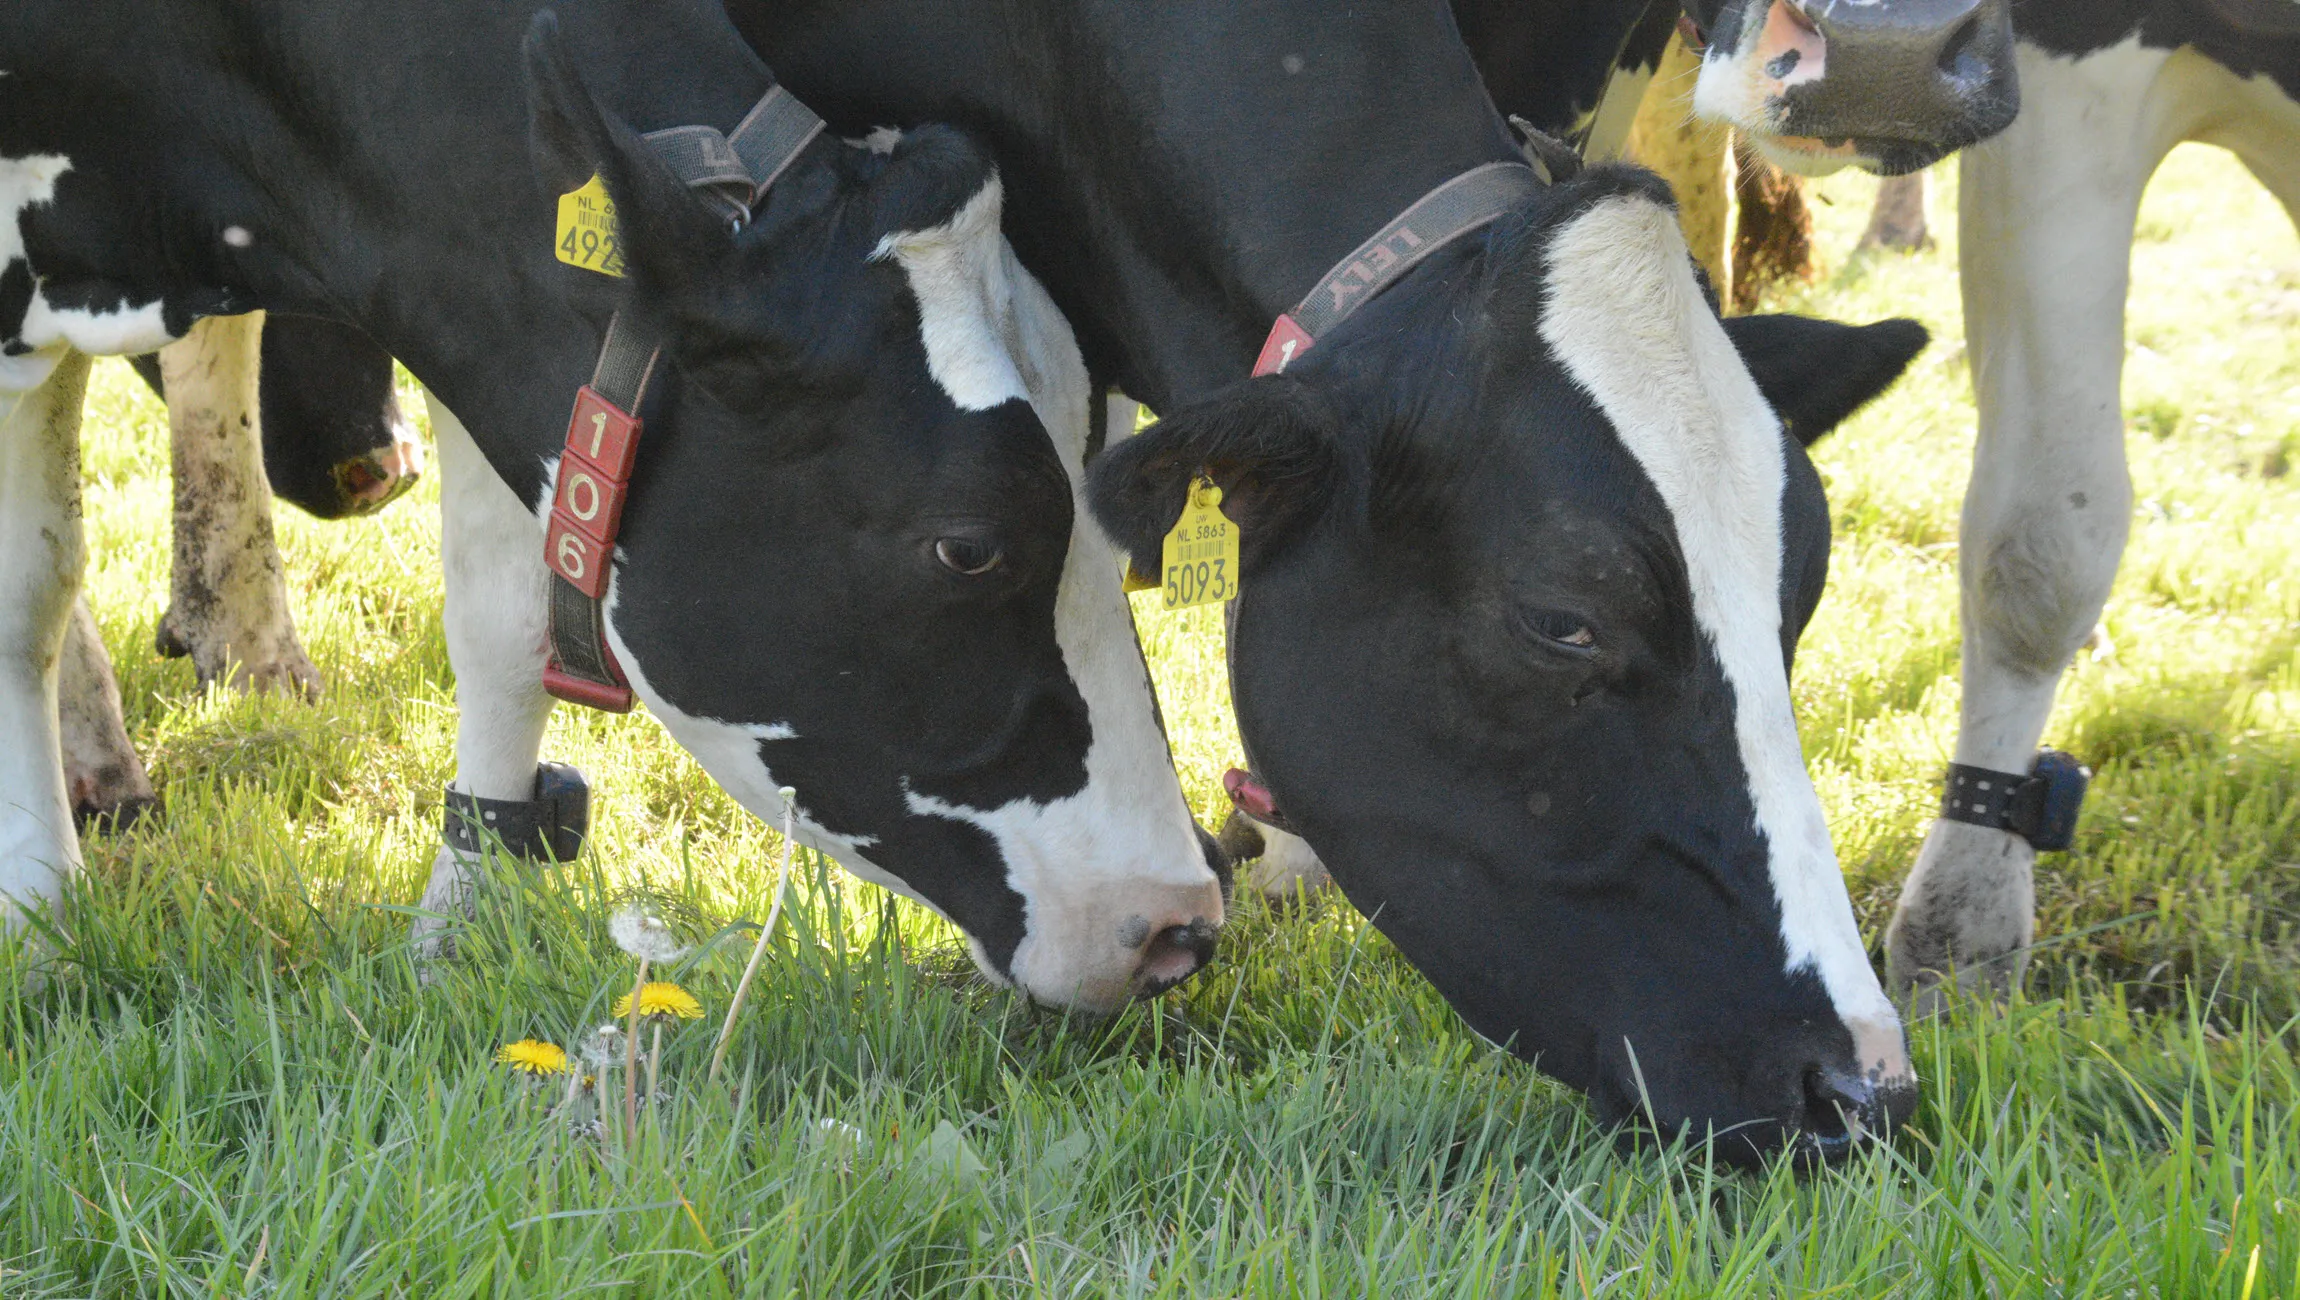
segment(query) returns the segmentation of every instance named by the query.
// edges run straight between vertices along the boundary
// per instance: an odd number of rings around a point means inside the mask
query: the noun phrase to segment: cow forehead
[[[1790,967],[1815,969],[1842,1016],[1892,1018],[1862,947],[1822,813],[1803,760],[1779,649],[1785,451],[1778,422],[1696,285],[1673,212],[1647,198],[1621,195],[1605,198],[1560,225],[1549,237],[1547,294],[1539,332],[1556,359],[1600,407],[1661,498],[1683,555],[1696,625],[1715,653],[1733,695],[1736,741],[1756,822],[1768,842],[1768,863]]]

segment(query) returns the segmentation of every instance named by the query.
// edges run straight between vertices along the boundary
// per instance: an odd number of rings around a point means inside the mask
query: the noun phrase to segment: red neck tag
[[[1290,314],[1280,314],[1273,326],[1252,372],[1255,377],[1273,374],[1281,374],[1294,359],[1314,345],[1315,339],[1297,323]]]

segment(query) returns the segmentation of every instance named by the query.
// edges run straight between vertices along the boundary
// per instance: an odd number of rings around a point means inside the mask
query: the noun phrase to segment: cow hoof
[[[1934,1014],[1945,1004],[1950,985],[1973,994],[2000,993],[2020,980],[2034,935],[2034,849],[2016,833],[1938,820],[1927,836],[1886,933],[1888,987],[1919,1015]]]
[[[183,658],[192,655],[192,647],[179,630],[173,606],[163,614],[155,630],[153,647],[160,658]]]
[[[317,703],[324,694],[324,682],[316,668],[300,648],[290,647],[286,653],[261,666],[234,661],[228,684],[246,693],[268,694],[276,691],[296,697],[308,703]]]
[[[432,873],[418,906],[421,913],[412,921],[410,937],[420,981],[428,986],[437,978],[432,965],[455,957],[454,929],[461,920],[469,916],[477,879],[477,864],[444,844],[435,857]]]
[[[1298,836],[1264,825],[1251,825],[1250,830],[1260,841],[1259,857],[1246,876],[1247,888],[1273,903],[1284,903],[1319,892],[1331,883],[1331,877],[1309,845]],[[1227,844],[1232,836],[1231,826],[1225,824],[1223,839]],[[1232,821],[1243,820],[1233,812]]]
[[[140,794],[102,803],[89,800],[76,800],[73,811],[76,825],[82,835],[123,835],[136,828],[148,819],[157,823],[161,803],[155,794]]]

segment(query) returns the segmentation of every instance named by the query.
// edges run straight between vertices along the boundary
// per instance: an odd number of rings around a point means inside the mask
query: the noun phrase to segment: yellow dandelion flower
[[[695,997],[676,983],[666,982],[647,982],[639,990],[639,1013],[642,1017],[687,1020],[701,1019],[703,1013],[702,1005]],[[611,1014],[619,1018],[627,1017],[631,1009],[631,995],[625,994],[614,1003]]]
[[[506,1045],[500,1049],[495,1058],[495,1063],[509,1066],[516,1070],[539,1076],[561,1074],[571,1069],[568,1056],[562,1048],[552,1043],[530,1039],[524,1039]]]

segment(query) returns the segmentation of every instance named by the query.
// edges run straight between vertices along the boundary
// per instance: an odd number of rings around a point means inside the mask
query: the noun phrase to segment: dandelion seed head
[[[677,960],[689,951],[664,919],[642,905],[634,903],[619,910],[611,917],[609,927],[614,942],[625,952],[648,962],[659,964]]]

